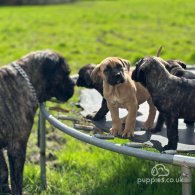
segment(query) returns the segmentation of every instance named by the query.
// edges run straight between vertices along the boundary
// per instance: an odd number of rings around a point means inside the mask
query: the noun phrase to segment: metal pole
[[[43,104],[41,104],[40,107],[42,113],[47,121],[49,121],[52,125],[60,130],[65,133],[72,136],[73,137],[90,144],[100,147],[104,149],[110,150],[115,152],[127,155],[138,157],[149,160],[153,160],[166,163],[173,164],[173,155],[156,153],[130,147],[113,143],[105,141],[95,137],[96,136],[91,136],[85,133],[83,133],[68,126],[57,120],[57,119],[47,112]],[[179,165],[179,158],[177,164]],[[194,167],[195,165],[195,160],[194,162]],[[182,164],[183,166],[183,162],[182,160]]]
[[[181,168],[182,172],[181,176],[182,178],[182,195],[191,195],[192,191],[192,185],[191,187],[192,181],[192,179],[191,168],[190,168],[186,166],[182,166]]]
[[[164,163],[172,164],[181,166],[185,166],[195,168],[195,159],[194,157],[178,155],[163,154],[144,150],[126,146],[125,145],[117,144],[100,139],[95,137],[96,136],[91,136],[85,133],[80,132],[75,129],[68,126],[59,121],[49,113],[46,111],[45,106],[41,103],[40,108],[42,113],[46,120],[49,122],[55,127],[65,133],[75,138],[95,146],[112,151],[123,154],[136,157],[142,158],[148,160],[152,160]]]
[[[40,110],[40,116],[39,114],[40,120],[39,119],[40,123],[40,161],[41,175],[42,187],[44,191],[46,188],[46,184],[47,186],[46,181],[46,157],[45,153],[46,154],[45,150],[46,146],[45,137],[45,127],[46,121],[44,116],[42,112]]]

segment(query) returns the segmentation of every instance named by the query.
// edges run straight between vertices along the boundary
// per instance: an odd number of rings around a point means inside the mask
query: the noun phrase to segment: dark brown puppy
[[[55,52],[47,50],[43,51],[39,51],[31,53],[11,64],[1,68],[0,71],[0,193],[5,194],[10,192],[8,184],[8,170],[5,159],[2,152],[3,148],[7,148],[11,180],[12,195],[21,195],[22,191],[23,169],[25,161],[27,142],[30,134],[34,119],[34,116],[38,106],[37,102],[41,103],[54,97],[61,101],[66,101],[73,95],[74,89],[73,90],[74,84],[69,76],[70,70],[64,58]]]
[[[179,60],[167,60],[167,62],[169,63],[165,64],[166,69],[172,74],[179,77],[183,77],[189,79],[195,79],[195,74],[187,70],[185,70],[186,68],[186,64],[183,62]],[[151,130],[152,133],[156,133],[161,131],[164,123],[165,121],[164,116],[163,118],[163,113],[159,113],[159,115],[157,121],[156,126],[152,129]],[[194,124],[194,121],[190,121],[186,119],[183,121],[187,124]]]
[[[132,79],[136,81],[140,82],[147,88],[149,92],[152,97],[154,104],[160,112],[162,112],[165,118],[167,126],[168,145],[164,146],[163,150],[174,149],[174,151],[177,147],[178,139],[178,118],[185,118],[189,120],[195,120],[195,97],[194,99],[195,93],[195,79],[189,79],[177,77],[169,73],[165,67],[169,64],[160,58],[156,57],[145,57],[136,63],[136,68],[132,74]]]
[[[91,78],[91,74],[94,69],[96,65],[92,64],[89,64],[84,66],[79,70],[78,75],[79,73],[79,75],[78,79],[76,83],[77,86],[84,87],[91,89],[96,89],[102,96],[103,98],[103,82],[102,78],[99,77],[96,81],[93,82]],[[101,104],[101,108],[97,111],[95,115],[87,115],[86,118],[97,121],[104,118],[108,111],[107,103],[104,97]]]

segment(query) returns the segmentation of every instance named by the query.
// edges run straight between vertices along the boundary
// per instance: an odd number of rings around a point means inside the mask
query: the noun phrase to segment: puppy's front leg
[[[117,105],[115,104],[107,104],[108,106],[108,108],[111,114],[112,122],[112,128],[110,130],[111,134],[116,135],[117,135],[117,134],[122,128],[121,119],[120,121],[119,114],[119,109]]]
[[[95,120],[96,121],[101,119],[104,118],[108,111],[107,103],[105,99],[103,98],[102,102],[101,107],[98,112],[97,112],[93,118],[93,120]]]
[[[0,194],[11,194],[11,190],[9,189],[8,180],[8,170],[5,158],[4,159],[4,155],[2,149],[0,149]]]
[[[122,137],[126,137],[125,136],[129,137],[134,136],[134,132],[136,119],[138,106],[136,98],[133,103],[127,107],[128,109],[128,113],[125,124],[125,128],[123,132],[122,133]]]
[[[165,118],[167,125],[167,130],[168,144],[163,147],[163,150],[175,150],[177,149],[178,137],[178,119],[174,114],[170,115],[172,114],[168,115],[166,115]]]

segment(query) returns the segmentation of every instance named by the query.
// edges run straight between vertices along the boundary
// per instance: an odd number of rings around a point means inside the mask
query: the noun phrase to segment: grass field
[[[194,37],[195,33],[195,2],[192,0],[184,1],[178,0],[172,1],[164,0],[158,1],[152,0],[148,1],[140,0],[116,1],[82,1],[72,4],[52,6],[14,7],[0,7],[0,65],[7,64],[14,60],[31,51],[49,48],[57,51],[63,54],[69,62],[72,73],[76,73],[80,67],[88,63],[98,63],[104,58],[108,56],[118,56],[130,60],[132,64],[138,59],[146,55],[155,55],[158,48],[162,45],[164,48],[161,55],[164,59],[179,59],[184,61],[188,64],[195,64],[195,41]],[[63,134],[48,124],[47,137],[47,179],[48,185],[46,191],[41,191],[41,182],[39,178],[40,171],[39,166],[39,151],[36,145],[37,135],[37,123],[35,123],[28,145],[28,152],[24,176],[24,190],[25,194],[59,195],[79,194],[86,195],[133,195],[144,194],[148,195],[155,194],[161,195],[166,194],[181,194],[181,183],[173,182],[169,183],[137,184],[138,178],[151,178],[151,169],[158,162],[140,160],[136,158],[124,156],[100,149],[81,142]],[[176,179],[180,176],[180,168],[169,165],[165,165],[170,171],[169,177]],[[79,89],[76,89],[75,96],[63,106],[72,109],[72,102],[78,101]],[[195,193],[195,182],[193,185],[193,193]],[[195,180],[195,175],[193,171],[193,180]]]

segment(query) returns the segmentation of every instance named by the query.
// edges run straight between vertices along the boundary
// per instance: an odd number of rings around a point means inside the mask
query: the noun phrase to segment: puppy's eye
[[[124,67],[120,64],[118,64],[116,65],[117,69],[122,69]]]
[[[107,72],[111,70],[111,68],[112,67],[108,66],[104,69],[104,72]]]

